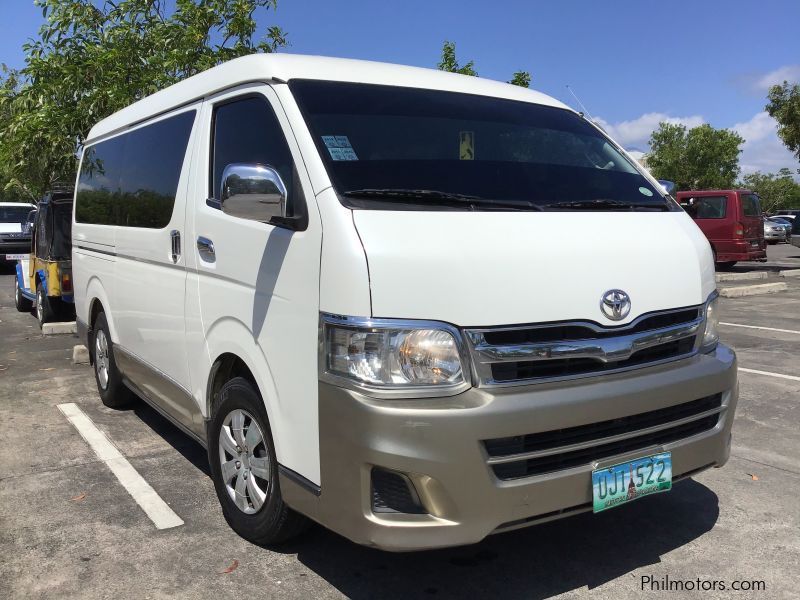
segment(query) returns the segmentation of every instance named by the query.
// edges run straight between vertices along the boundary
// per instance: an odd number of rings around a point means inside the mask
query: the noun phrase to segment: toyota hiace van
[[[670,488],[674,482],[726,462],[737,395],[736,356],[719,342],[712,248],[690,217],[596,125],[551,97],[504,83],[430,70],[358,61],[286,55],[253,55],[222,64],[144,99],[97,123],[84,145],[74,202],[73,273],[79,332],[89,347],[100,398],[112,408],[139,396],[207,448],[212,476],[224,516],[238,534],[260,544],[289,539],[311,519],[359,543],[392,550],[411,550],[472,543],[494,534],[586,511],[602,511]],[[657,513],[647,527],[659,528]]]

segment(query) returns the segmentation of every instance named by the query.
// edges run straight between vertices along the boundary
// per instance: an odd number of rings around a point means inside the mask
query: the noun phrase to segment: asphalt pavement
[[[586,514],[510,533],[492,536],[475,546],[397,555],[359,546],[316,526],[299,539],[275,550],[254,546],[235,535],[223,520],[211,482],[205,451],[143,403],[128,411],[110,410],[100,404],[90,366],[71,364],[74,336],[42,336],[33,317],[14,310],[12,270],[5,268],[0,281],[0,598],[415,598],[676,597],[797,598],[800,559],[800,277],[790,283],[788,291],[768,296],[721,299],[722,340],[737,349],[740,369],[740,399],[733,431],[732,455],[728,464],[675,485],[674,490],[596,515]],[[74,402],[184,524],[159,530],[57,406]],[[800,267],[800,248],[770,245],[770,264],[738,265],[735,270]],[[651,583],[682,581],[684,592],[657,592]],[[688,583],[715,588],[688,592]],[[735,582],[751,591],[730,591]]]

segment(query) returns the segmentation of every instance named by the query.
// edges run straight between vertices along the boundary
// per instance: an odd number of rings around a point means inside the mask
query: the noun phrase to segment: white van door
[[[189,274],[187,308],[189,362],[198,397],[204,397],[211,365],[225,354],[242,359],[253,374],[265,404],[280,467],[290,470],[319,485],[319,463],[317,409],[317,351],[319,312],[319,272],[322,229],[310,181],[284,110],[272,88],[264,84],[252,84],[219,94],[205,102],[203,113],[203,132],[207,139],[199,141],[197,163],[207,170],[193,178],[198,185],[192,199],[194,223],[191,246],[195,268]],[[218,201],[223,170],[230,164],[271,166],[278,172],[286,188],[286,203],[289,214],[307,215],[306,224],[298,230],[268,223],[263,214],[253,220],[245,213],[221,209]],[[278,216],[279,205],[272,208]]]
[[[191,170],[191,142],[194,123],[201,104],[153,120],[122,135],[122,160],[120,164],[116,238],[115,284],[112,291],[113,315],[117,332],[117,361],[122,372],[155,407],[200,438],[204,432],[199,406],[192,398],[186,352],[184,314],[186,274],[184,255],[187,249],[184,227],[187,189]]]

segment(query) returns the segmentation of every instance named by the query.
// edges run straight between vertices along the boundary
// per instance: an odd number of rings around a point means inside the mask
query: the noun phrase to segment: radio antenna
[[[593,117],[589,112],[569,85],[566,85],[566,87],[574,98],[585,114],[588,115],[591,120],[594,121]]]

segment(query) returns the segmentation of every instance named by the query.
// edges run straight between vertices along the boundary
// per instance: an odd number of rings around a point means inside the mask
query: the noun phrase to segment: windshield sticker
[[[459,156],[460,160],[474,160],[474,131],[461,131],[459,134]]]
[[[653,192],[649,189],[645,187],[640,187],[638,188],[640,193],[646,196],[651,197],[653,196]]]
[[[347,136],[335,136],[327,135],[321,137],[334,161],[350,161],[359,160]]]

